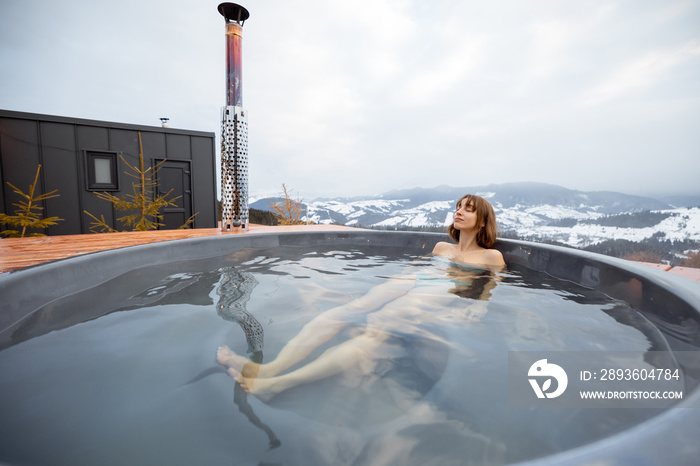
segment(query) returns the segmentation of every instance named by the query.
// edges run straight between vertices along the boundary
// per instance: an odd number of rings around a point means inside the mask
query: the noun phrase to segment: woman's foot
[[[218,349],[216,358],[218,363],[231,369],[242,376],[248,378],[256,378],[260,369],[260,365],[250,361],[246,358],[235,353],[226,346],[223,346]]]
[[[282,390],[280,385],[275,378],[261,379],[250,378],[243,376],[233,368],[230,368],[227,372],[244,390],[246,392],[255,396],[265,402],[269,400]]]

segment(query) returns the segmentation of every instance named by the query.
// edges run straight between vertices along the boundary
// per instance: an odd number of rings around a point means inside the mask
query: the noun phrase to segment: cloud
[[[697,190],[699,136],[691,124],[700,118],[699,1],[629,2],[606,0],[571,2],[495,0],[489,3],[472,0],[378,0],[365,5],[339,0],[267,0],[245,4],[252,16],[244,25],[243,104],[249,114],[251,191],[277,191],[283,182],[306,198],[375,193],[414,186],[475,185],[513,181],[543,181],[577,189],[645,189],[659,178],[654,165],[661,156],[667,166],[675,167],[673,185],[686,190]],[[157,126],[159,117],[169,117],[171,127],[220,132],[220,109],[224,103],[224,22],[213,3],[190,0],[123,1],[119,6],[76,0],[5,0],[0,3],[0,61],[13,65],[0,69],[0,108]]]
[[[582,97],[582,105],[598,105],[628,95],[651,88],[665,78],[675,68],[688,62],[700,60],[700,42],[692,41],[682,45],[661,50],[655,50],[647,53],[643,56],[623,64],[615,69],[599,84]]]
[[[398,99],[408,105],[424,105],[435,101],[456,90],[480,64],[488,42],[484,36],[461,36],[463,37],[445,38],[448,45],[444,46],[439,54],[422,53],[413,60],[411,69],[406,71],[406,75],[397,95]]]

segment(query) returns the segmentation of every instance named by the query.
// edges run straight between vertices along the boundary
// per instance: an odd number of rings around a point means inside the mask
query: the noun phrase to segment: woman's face
[[[464,231],[469,231],[475,229],[477,226],[477,215],[473,204],[469,204],[463,199],[458,205],[454,217],[454,226],[457,230]]]

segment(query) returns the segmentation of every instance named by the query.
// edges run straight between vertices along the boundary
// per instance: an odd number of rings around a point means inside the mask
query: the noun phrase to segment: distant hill
[[[433,188],[417,188],[391,191],[377,196],[313,200],[304,204],[310,220],[316,223],[337,223],[353,226],[394,229],[442,229],[451,223],[456,201],[466,193],[476,194],[490,200],[496,212],[500,230],[503,234],[543,241],[557,242],[576,247],[585,247],[613,239],[640,241],[651,238],[674,242],[700,242],[700,210],[652,198],[607,191],[577,191],[555,185],[539,183],[508,183],[471,187],[458,187],[440,186]],[[251,204],[252,209],[269,210],[269,200],[259,200]]]
[[[655,210],[669,208],[669,204],[655,199],[607,191],[587,192],[572,190],[556,185],[530,182],[516,183],[495,184],[484,186],[455,188],[444,186],[429,189],[421,188],[388,192],[382,195],[381,199],[410,199],[416,205],[433,201],[453,201],[468,193],[478,194],[488,199],[494,206],[498,204],[505,209],[517,206],[554,205],[563,206],[576,209],[593,207],[601,213],[612,214],[640,210]]]
[[[700,207],[700,195],[677,195],[673,196],[665,196],[660,198],[660,200],[671,205],[675,207]]]

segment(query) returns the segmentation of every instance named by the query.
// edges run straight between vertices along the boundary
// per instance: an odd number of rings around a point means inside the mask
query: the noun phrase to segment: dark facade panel
[[[130,155],[132,159],[137,158],[139,153],[138,132],[133,130],[117,129],[110,129],[110,144],[111,142],[110,150],[121,153],[124,155]]]
[[[102,127],[78,125],[77,127],[78,135],[78,144],[81,149],[98,150],[110,150],[109,129]]]
[[[9,182],[26,192],[34,180],[37,168],[41,161],[39,149],[37,122],[7,119],[3,118],[0,122],[0,132],[3,154],[14,154],[13,157],[3,157],[3,174],[5,182]],[[3,188],[7,197],[11,198],[13,202],[17,202],[20,198],[13,194],[6,194],[13,190],[4,182]]]
[[[45,186],[47,192],[58,190],[59,197],[46,200],[46,216],[56,216],[63,219],[55,225],[48,227],[48,234],[53,235],[70,234],[73,230],[72,225],[79,225],[81,220],[80,197],[81,182],[78,161],[75,156],[76,150],[75,127],[71,124],[47,122],[41,122],[39,125],[40,129],[42,154]],[[71,200],[79,201],[76,206]]]
[[[166,134],[160,133],[142,131],[141,133],[143,148],[144,162],[147,166],[151,166],[155,159],[160,159],[167,158],[166,141]],[[135,155],[135,160],[138,160],[138,151]],[[129,163],[133,163],[130,160]]]
[[[214,146],[215,144],[214,138],[208,138],[196,136],[191,136],[191,144],[193,157],[192,170],[193,200],[193,211],[198,214],[195,218],[195,224],[200,225],[200,221],[205,221],[210,218],[217,219],[216,189],[208,190],[196,189],[200,186],[205,186],[209,183],[216,180],[216,171]]]
[[[38,165],[41,164],[37,122],[30,120],[18,120],[7,118],[0,118],[0,153],[3,157],[2,162],[2,172],[3,212],[12,216],[17,208],[14,204],[23,199],[6,183],[10,183],[27,194],[29,188],[34,181]],[[37,195],[44,193],[42,180],[37,185]],[[8,158],[6,154],[15,154]],[[3,230],[7,227],[3,226]]]
[[[192,154],[190,146],[191,142],[191,138],[183,135],[169,134],[166,139],[167,147],[167,158],[170,160],[192,160]]]
[[[84,211],[89,212],[99,218],[103,216],[108,224],[119,230],[124,226],[116,220],[125,212],[115,212],[110,202],[98,198],[95,193],[101,191],[110,192],[119,197],[133,193],[132,178],[125,174],[130,171],[122,157],[131,165],[138,166],[139,145],[138,132],[142,137],[145,168],[152,167],[159,160],[167,159],[161,178],[162,182],[183,197],[167,212],[166,228],[176,228],[197,211],[194,228],[216,228],[216,181],[214,153],[214,133],[96,121],[0,110],[0,206],[3,212],[12,214],[14,210],[11,204],[20,200],[5,183],[9,181],[26,191],[33,180],[39,162],[42,166],[39,188],[41,193],[57,189],[60,197],[46,201],[44,216],[57,216],[65,219],[43,232],[51,235],[89,233],[92,220]],[[110,161],[116,161],[116,168],[108,166]]]

